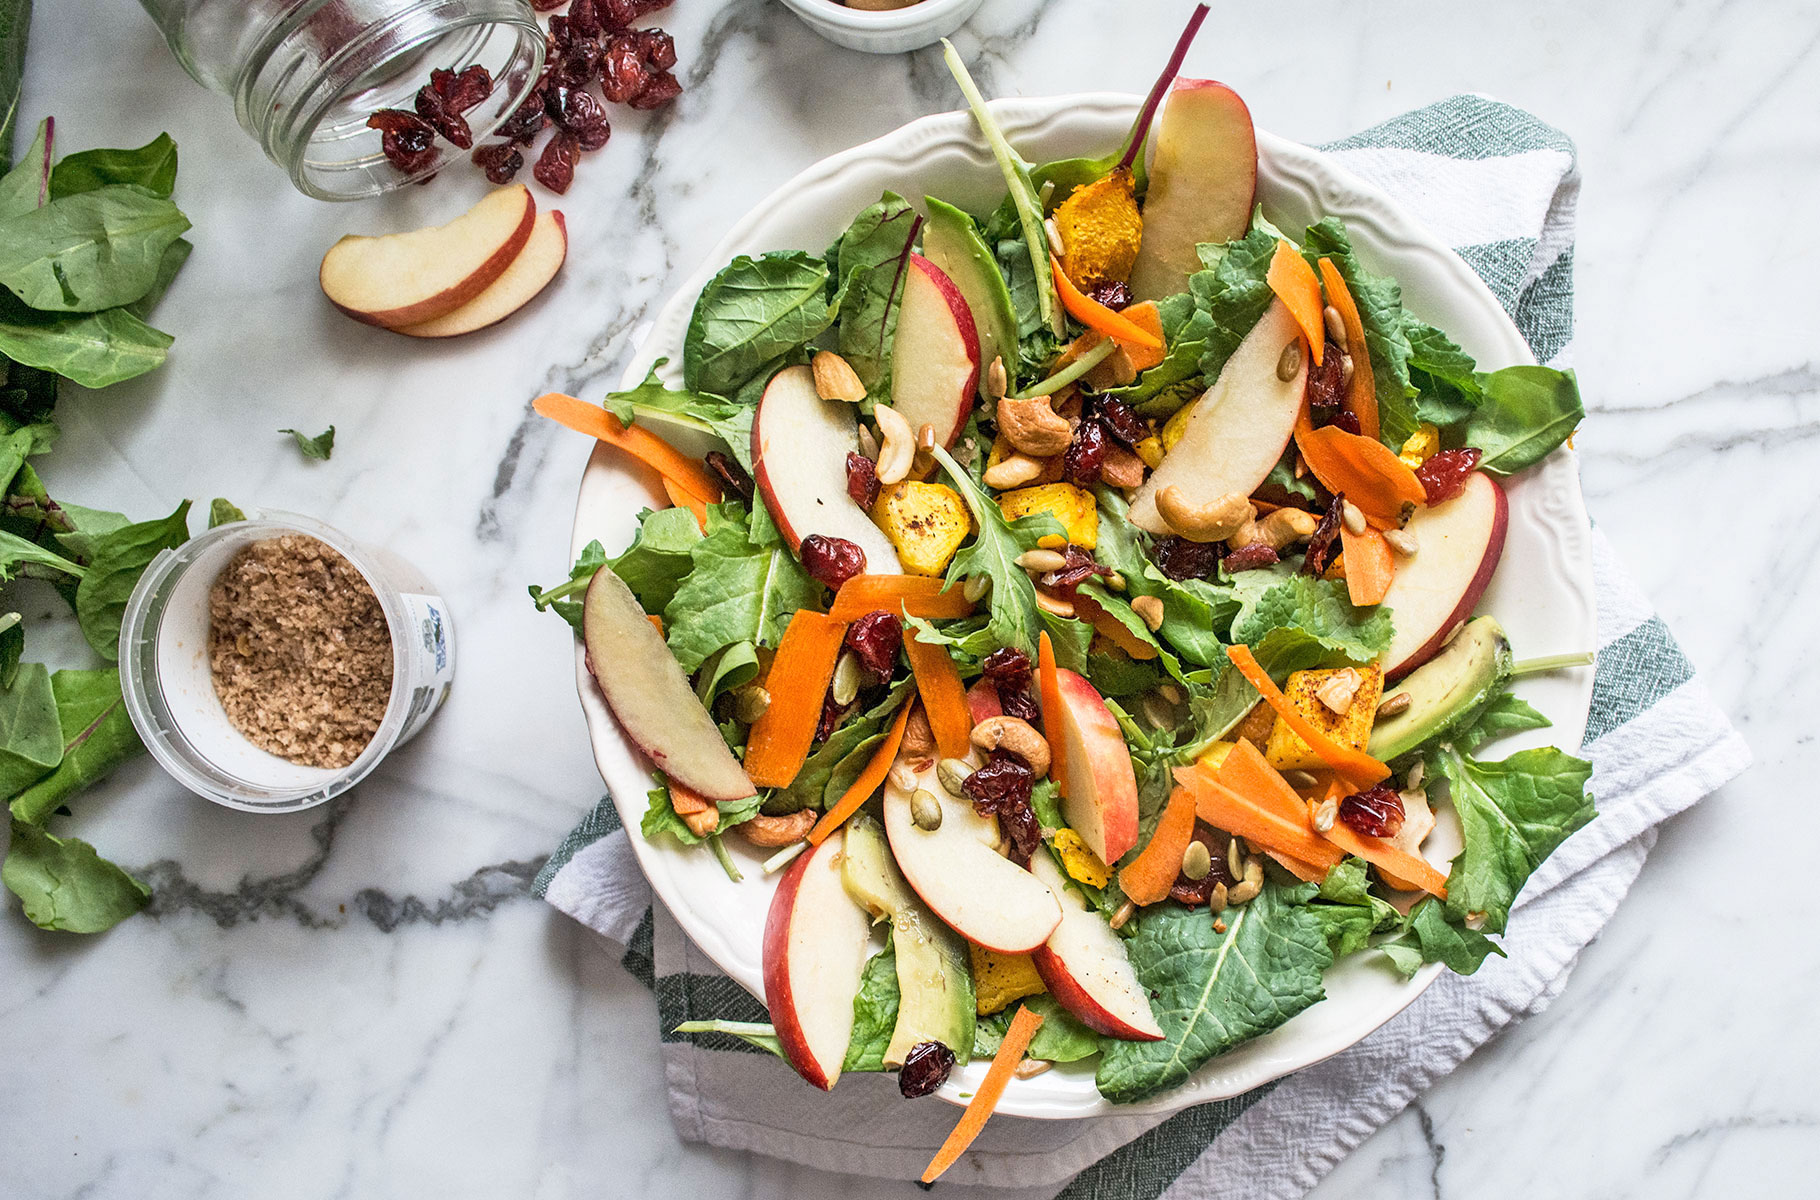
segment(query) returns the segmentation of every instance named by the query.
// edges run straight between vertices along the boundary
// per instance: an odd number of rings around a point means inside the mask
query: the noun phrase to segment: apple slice
[[[1255,199],[1257,168],[1256,136],[1249,110],[1239,96],[1225,85],[1210,80],[1176,79],[1159,120],[1144,206],[1142,241],[1129,283],[1136,300],[1159,300],[1188,290],[1188,277],[1202,269],[1197,244],[1225,242],[1244,235],[1249,228]]]
[[[978,334],[967,301],[952,279],[928,259],[912,253],[900,304],[893,349],[892,407],[907,420],[914,431],[931,424],[941,445],[950,447],[959,436],[972,407],[980,367]]]
[[[804,538],[812,534],[843,538],[856,544],[866,553],[866,572],[876,574],[903,573],[893,544],[847,492],[846,455],[859,449],[856,406],[818,396],[810,366],[800,365],[779,370],[762,394],[753,423],[751,449],[756,485],[790,549],[797,552]]]
[[[1181,438],[1133,496],[1128,518],[1141,528],[1159,536],[1172,532],[1156,510],[1155,494],[1164,487],[1178,486],[1194,504],[1208,504],[1232,492],[1248,497],[1267,476],[1287,447],[1302,405],[1306,374],[1306,355],[1298,355],[1297,371],[1287,380],[1278,377],[1284,349],[1300,339],[1299,327],[1286,306],[1274,298],[1262,317],[1223,366],[1216,381],[1195,404]]]
[[[494,190],[463,215],[444,225],[384,236],[345,235],[325,254],[318,277],[323,292],[336,307],[357,321],[388,328],[423,323],[455,311],[483,292],[504,273],[530,238],[536,215],[535,201],[523,184]]]
[[[1417,508],[1406,529],[1417,540],[1418,554],[1398,561],[1396,574],[1380,604],[1391,609],[1395,635],[1383,658],[1387,680],[1399,678],[1437,654],[1455,627],[1468,620],[1491,579],[1502,553],[1508,521],[1508,503],[1502,487],[1482,471],[1473,473],[1458,495],[1437,506]]]
[[[1104,864],[1114,864],[1135,846],[1138,834],[1138,801],[1135,774],[1127,745],[1118,723],[1093,685],[1077,673],[1062,668],[1056,672],[1060,702],[1061,732],[1065,747],[1062,810],[1067,822]],[[1045,730],[1056,714],[1044,713]]]
[[[1146,993],[1130,964],[1122,941],[1103,918],[1089,909],[1084,898],[1070,886],[1046,849],[1039,848],[1032,858],[1032,871],[1060,900],[1063,914],[1061,923],[1044,944],[1031,952],[1031,961],[1048,991],[1062,1007],[1094,1031],[1123,1040],[1156,1041],[1165,1037],[1151,1009]]]
[[[744,769],[727,746],[710,714],[701,704],[682,669],[626,584],[608,567],[597,570],[584,597],[582,624],[588,665],[618,723],[629,739],[670,779],[710,801],[735,800],[755,795],[755,789]]]
[[[839,830],[793,863],[779,883],[768,911],[762,946],[763,981],[766,1001],[784,1056],[805,1080],[822,1089],[831,1090],[839,1076],[848,1049],[854,1018],[854,1003],[867,955],[869,916],[846,894],[841,868],[844,835]]]
[[[461,335],[490,326],[512,315],[540,293],[554,277],[565,260],[567,247],[566,224],[561,211],[537,213],[530,237],[503,273],[490,285],[465,304],[451,312],[423,323],[394,327],[397,333],[423,338],[441,338]]]
[[[1042,944],[1061,921],[1060,904],[1049,888],[1028,871],[1000,855],[996,849],[1000,836],[997,818],[978,815],[970,801],[953,796],[942,787],[932,762],[906,788],[888,776],[882,804],[885,828],[897,865],[922,902],[939,918],[967,940],[1000,953],[1025,953]],[[942,821],[935,830],[920,829],[911,818],[911,797],[918,788],[930,791],[942,808]]]

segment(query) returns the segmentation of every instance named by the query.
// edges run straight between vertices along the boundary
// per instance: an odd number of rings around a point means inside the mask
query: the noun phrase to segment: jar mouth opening
[[[459,71],[473,65],[485,66],[495,85],[487,98],[464,114],[477,146],[515,111],[537,81],[545,59],[545,34],[522,0],[419,0],[344,34],[327,24],[321,8],[274,31],[264,50],[253,58],[236,87],[236,102],[243,122],[304,194],[329,201],[372,197],[427,178],[465,159],[468,153],[438,136],[434,158],[414,171],[401,170],[384,157],[380,132],[365,124],[374,111],[390,108],[413,111],[416,92],[427,84],[434,67]]]

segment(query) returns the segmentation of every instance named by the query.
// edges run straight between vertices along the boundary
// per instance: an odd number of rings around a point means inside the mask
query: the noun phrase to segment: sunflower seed
[[[1347,344],[1346,326],[1341,315],[1336,307],[1329,305],[1324,308],[1323,317],[1327,333],[1332,340],[1341,345]]]

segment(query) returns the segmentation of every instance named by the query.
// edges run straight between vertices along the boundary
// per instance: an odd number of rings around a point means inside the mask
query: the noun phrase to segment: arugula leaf
[[[1364,860],[1349,857],[1330,871],[1322,882],[1315,902],[1309,905],[1309,911],[1320,920],[1330,948],[1336,960],[1369,946],[1372,935],[1380,931],[1397,928],[1403,924],[1402,915],[1390,904],[1370,893]]]
[[[1125,945],[1139,980],[1152,996],[1152,1009],[1166,1036],[1158,1042],[1106,1041],[1096,1078],[1100,1093],[1115,1103],[1136,1102],[1178,1085],[1208,1059],[1279,1026],[1323,997],[1321,975],[1333,960],[1320,921],[1304,904],[1315,889],[1269,883],[1255,900],[1226,914],[1226,931],[1218,934],[1204,912],[1165,904],[1145,913]]]
[[[1525,701],[1507,691],[1499,694],[1486,703],[1448,738],[1464,753],[1473,753],[1485,743],[1503,736],[1532,729],[1549,727],[1552,723],[1546,716]]]
[[[10,807],[13,818],[41,826],[68,798],[111,773],[119,765],[144,750],[125,708],[117,669],[65,670],[54,672],[49,680],[56,703],[57,728],[63,743],[61,759],[53,772],[11,798]]]
[[[626,583],[648,613],[663,613],[673,598],[677,587],[692,568],[691,551],[704,537],[690,510],[677,507],[641,513],[639,531],[632,545],[611,562],[612,568]],[[591,543],[589,549],[596,549],[599,543]]]
[[[246,520],[246,515],[242,510],[224,498],[212,499],[210,506],[208,528],[212,529],[229,523]]]
[[[6,887],[20,897],[25,915],[43,929],[79,933],[103,932],[144,907],[150,897],[150,888],[114,864],[100,858],[91,845],[76,838],[57,838],[39,827],[14,819],[11,823],[11,843],[0,876]]]
[[[151,286],[143,296],[124,307],[124,311],[143,320],[148,318],[153,310],[157,306],[194,249],[194,245],[184,238],[179,238],[167,247],[159,262],[157,271]]]
[[[125,308],[112,308],[96,313],[59,315],[34,312],[17,301],[10,292],[0,291],[0,353],[15,361],[56,373],[83,387],[98,389],[147,373],[163,364],[174,338],[150,326]]]
[[[1573,372],[1522,364],[1480,376],[1485,399],[1450,436],[1484,451],[1478,468],[1496,476],[1509,476],[1534,465],[1568,439],[1585,415]]]
[[[530,585],[528,591],[535,607],[539,612],[552,609],[571,625],[578,636],[582,631],[583,596],[596,571],[606,562],[605,551],[598,540],[593,540],[585,547],[573,566],[566,581],[547,590],[536,585]]]
[[[648,808],[640,823],[641,834],[648,840],[655,840],[659,835],[669,834],[688,847],[717,838],[731,828],[757,815],[760,810],[760,799],[757,795],[737,800],[716,802],[721,821],[715,832],[704,838],[696,836],[675,812],[670,800],[667,785],[661,785],[647,792]]]
[[[899,305],[905,284],[905,270],[921,220],[905,199],[887,190],[879,201],[862,211],[836,244],[836,277],[851,281],[840,309],[838,343],[841,355],[850,363],[870,394],[888,395],[891,355]]]
[[[830,326],[844,299],[844,287],[831,302],[827,292],[830,271],[825,261],[801,251],[737,257],[711,280],[698,298],[684,339],[684,381],[689,391],[731,395],[766,364],[813,339]]]
[[[191,502],[185,499],[169,517],[130,525],[103,534],[95,539],[89,564],[76,590],[75,611],[84,636],[97,653],[110,662],[117,661],[120,628],[126,604],[141,575],[160,551],[182,545],[188,538],[187,517]]]
[[[983,639],[991,643],[989,649],[1012,646],[1034,657],[1039,634],[1043,627],[1032,580],[1014,561],[1020,554],[1035,548],[1041,536],[1065,533],[1060,523],[1047,514],[1031,515],[1009,523],[996,502],[976,485],[970,475],[956,463],[948,451],[938,446],[932,452],[955,487],[967,504],[978,527],[972,542],[955,554],[946,573],[950,586],[961,586],[966,577],[983,576],[991,581],[988,603],[990,616]]]
[[[1188,283],[1197,309],[1197,321],[1191,323],[1186,337],[1203,344],[1198,370],[1204,379],[1214,381],[1227,360],[1262,317],[1274,295],[1265,277],[1278,239],[1266,230],[1255,227],[1243,237],[1216,247],[1199,247],[1206,269],[1191,276]]]
[[[1346,283],[1358,309],[1372,365],[1380,419],[1380,440],[1396,449],[1419,427],[1411,396],[1409,365],[1412,349],[1405,325],[1400,286],[1395,280],[1367,273],[1357,260],[1342,222],[1331,216],[1307,228],[1304,240],[1304,255],[1312,265],[1322,257],[1330,258]]]
[[[166,248],[191,226],[175,204],[130,185],[111,185],[57,199],[41,207],[0,219],[0,282],[30,308],[43,312],[93,312],[131,303],[152,289]]]
[[[1265,486],[1274,486],[1291,496],[1314,502],[1318,499],[1318,494],[1309,477],[1297,478],[1294,468],[1295,450],[1292,446],[1286,449],[1283,458],[1272,468],[1265,481]]]
[[[156,198],[169,199],[174,191],[178,164],[176,144],[167,133],[162,133],[151,142],[136,149],[93,149],[68,155],[55,165],[49,178],[49,195],[52,200],[113,185],[134,185]]]
[[[887,723],[915,686],[910,679],[898,681],[873,708],[842,723],[812,751],[789,786],[772,790],[763,802],[766,815],[785,815],[807,808],[826,810],[853,784],[885,736]]]
[[[0,614],[0,688],[11,688],[14,684],[21,666],[20,660],[24,649],[23,615],[14,611]]]
[[[758,1049],[771,1053],[788,1063],[788,1056],[784,1054],[774,1025],[769,1023],[710,1019],[685,1022],[677,1025],[672,1032],[682,1034],[719,1034],[738,1038]]]
[[[842,1071],[883,1071],[887,1069],[883,1060],[893,1036],[901,1002],[901,995],[897,978],[895,949],[888,932],[884,950],[868,959],[864,966],[859,988],[854,997],[854,1022],[847,1053],[842,1067]]]
[[[1298,629],[1323,650],[1331,651],[1357,664],[1369,663],[1387,649],[1394,634],[1391,611],[1380,605],[1362,609],[1351,604],[1344,581],[1318,580],[1298,574],[1272,586],[1234,620],[1232,631],[1233,642],[1260,643],[1268,632],[1281,628]]]
[[[1521,751],[1499,762],[1488,763],[1470,759],[1451,746],[1442,746],[1428,757],[1429,770],[1446,776],[1463,831],[1463,851],[1454,859],[1448,880],[1447,915],[1460,923],[1481,912],[1487,932],[1503,933],[1512,904],[1531,873],[1570,835],[1593,819],[1596,811],[1584,788],[1592,772],[1591,764],[1553,747]]]
[[[1038,993],[1013,1003],[998,1013],[977,1018],[970,1054],[976,1058],[989,1058],[997,1052],[1017,1008],[1021,1005],[1045,1017],[1027,1051],[1027,1057],[1033,1060],[1060,1063],[1079,1061],[1100,1053],[1103,1045],[1102,1037],[1086,1026],[1065,1009],[1049,993]]]
[[[326,461],[331,457],[335,435],[335,427],[331,424],[324,433],[311,438],[299,430],[288,428],[277,432],[291,435],[303,456],[308,459]]]
[[[40,663],[21,664],[14,660],[15,674],[0,697],[0,793],[12,797],[56,769],[63,759],[64,747],[50,672]],[[8,630],[23,630],[22,622],[14,620]]]
[[[1111,389],[1108,393],[1137,407],[1141,415],[1153,418],[1167,417],[1186,403],[1202,385],[1201,360],[1207,349],[1207,341],[1214,328],[1213,315],[1198,308],[1193,293],[1183,292],[1157,302],[1166,349],[1163,361],[1141,373],[1132,384]]]
[[[1474,360],[1443,332],[1405,312],[1402,325],[1411,350],[1409,361],[1410,381],[1415,391],[1415,411],[1418,420],[1445,427],[1467,418],[1484,398]]]
[[[1403,932],[1379,946],[1405,978],[1413,976],[1423,963],[1439,961],[1458,974],[1467,975],[1474,974],[1490,954],[1505,957],[1505,952],[1491,939],[1479,932],[1466,928],[1449,915],[1442,903],[1432,898],[1426,898],[1417,904],[1405,922]]]
[[[792,615],[801,608],[820,608],[824,590],[783,546],[753,547],[748,536],[748,519],[738,503],[709,505],[707,534],[690,547],[691,569],[664,610],[668,645],[685,672],[692,672],[722,646],[748,641],[760,646],[775,647]]]

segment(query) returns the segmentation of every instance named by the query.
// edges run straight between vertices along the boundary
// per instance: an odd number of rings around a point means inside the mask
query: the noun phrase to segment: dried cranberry
[[[474,150],[471,157],[473,162],[484,169],[487,179],[498,186],[509,183],[523,166],[523,156],[511,142],[490,143]]]
[[[562,6],[566,0],[531,0],[532,6],[535,10],[542,12],[549,11]]]
[[[1033,669],[1029,659],[1023,652],[1011,647],[1005,647],[991,653],[982,663],[983,678],[992,684],[1000,702],[1001,712],[1005,715],[1028,721],[1036,718],[1038,710],[1030,691],[1033,674]]]
[[[799,556],[805,570],[813,578],[836,591],[848,580],[864,572],[866,564],[866,555],[862,548],[849,540],[812,533],[801,542]]]
[[[1039,715],[1039,709],[1031,693],[1027,690],[1016,691],[1001,689],[998,692],[1001,714],[1029,722],[1035,722]]]
[[[654,73],[644,88],[629,102],[632,108],[642,110],[652,110],[668,104],[682,93],[682,86],[672,73],[666,70]]]
[[[1064,590],[1073,588],[1094,575],[1110,575],[1112,570],[1096,563],[1089,552],[1070,542],[1064,548],[1064,566],[1042,575],[1040,581],[1047,588]]]
[[[1065,480],[1078,486],[1090,486],[1098,482],[1106,451],[1107,435],[1104,427],[1098,419],[1085,419],[1079,423],[1073,439],[1063,456],[1063,475]]]
[[[486,67],[475,63],[458,73],[440,68],[431,70],[430,87],[449,109],[457,113],[467,112],[491,95],[494,83]]]
[[[1000,748],[993,751],[987,764],[972,773],[962,784],[963,790],[973,802],[977,811],[984,815],[998,812],[1004,807],[1028,804],[1034,784],[1034,775],[1023,758]]]
[[[1402,827],[1405,815],[1400,795],[1387,784],[1381,783],[1369,789],[1346,797],[1338,804],[1338,819],[1360,835],[1379,838],[1394,837]]]
[[[576,39],[568,18],[564,16],[555,16],[548,19],[546,41],[547,45],[546,60],[553,60],[557,58],[573,44]]]
[[[1104,424],[1108,433],[1128,447],[1135,445],[1149,435],[1148,428],[1132,407],[1119,399],[1109,396],[1099,396],[1093,402],[1093,410],[1098,420]]]
[[[382,132],[382,153],[400,171],[413,172],[432,166],[437,156],[434,146],[435,130],[416,114],[396,109],[386,109],[374,113],[367,120],[366,125]]]
[[[661,29],[634,30],[646,67],[653,71],[668,71],[676,65],[677,59],[673,37]]]
[[[1225,552],[1223,543],[1202,543],[1175,536],[1156,539],[1153,553],[1159,568],[1170,580],[1207,579],[1213,575]]]
[[[841,705],[836,703],[831,692],[824,697],[823,705],[814,737],[815,742],[825,741],[845,720],[850,713],[857,707],[856,703]]]
[[[552,65],[549,82],[571,88],[584,88],[598,75],[604,54],[599,43],[591,40],[582,40],[568,47]]]
[[[1090,298],[1110,309],[1119,310],[1129,306],[1134,302],[1134,296],[1127,284],[1117,281],[1105,281],[1094,286],[1088,293]]]
[[[1343,548],[1341,533],[1345,500],[1343,494],[1336,494],[1310,537],[1301,570],[1302,574],[1320,578],[1331,566]]]
[[[1275,549],[1266,543],[1255,543],[1227,553],[1222,561],[1227,572],[1234,573],[1273,566],[1280,561],[1280,557]]]
[[[645,62],[641,44],[637,36],[621,35],[611,39],[606,47],[601,70],[601,85],[605,100],[616,103],[630,103],[651,83],[652,72]]]
[[[1482,458],[1480,449],[1468,448],[1440,451],[1430,456],[1415,473],[1425,490],[1427,505],[1437,505],[1457,495]]]
[[[998,813],[1001,833],[1009,844],[1007,858],[1021,866],[1028,868],[1031,858],[1041,844],[1041,826],[1030,803],[1026,799],[1023,803],[1003,806]]]
[[[465,118],[450,108],[447,102],[430,87],[426,86],[418,91],[414,101],[417,114],[452,144],[461,149],[470,149],[473,143],[471,128]]]
[[[898,1076],[900,1092],[905,1098],[912,1099],[931,1094],[945,1083],[956,1061],[956,1056],[951,1049],[939,1041],[932,1040],[916,1044],[906,1055]]]
[[[623,29],[644,15],[669,7],[673,0],[596,0],[602,21],[610,28]]]
[[[1342,378],[1341,362],[1343,350],[1331,341],[1324,344],[1322,364],[1311,367],[1306,377],[1305,392],[1314,420],[1319,424],[1331,419],[1341,406],[1345,393]]]
[[[868,686],[887,682],[895,671],[903,636],[901,621],[895,614],[881,609],[865,614],[849,627],[844,640],[845,647],[853,652],[866,672]]]
[[[560,127],[575,135],[581,150],[591,152],[605,145],[611,132],[606,115],[599,102],[586,90],[576,89],[563,89],[562,110],[555,118]]]
[[[874,462],[857,452],[847,452],[846,459],[847,490],[851,499],[857,504],[869,511],[876,503],[881,490],[881,484],[877,476]]]
[[[754,498],[754,486],[752,478],[739,463],[723,452],[714,449],[705,455],[705,463],[722,483],[724,489],[737,495],[750,506]]]
[[[571,28],[577,35],[587,38],[598,37],[603,31],[603,26],[594,0],[573,0],[567,14]]]
[[[1193,839],[1207,845],[1211,866],[1209,873],[1201,880],[1190,880],[1186,874],[1179,874],[1169,892],[1172,898],[1191,907],[1207,903],[1216,884],[1225,884],[1229,887],[1235,883],[1227,864],[1229,836],[1197,819],[1194,829]]]
[[[1349,409],[1342,409],[1334,415],[1329,424],[1355,435],[1362,435],[1362,427],[1356,415]]]
[[[534,90],[529,93],[510,117],[497,128],[496,133],[509,141],[528,145],[545,126],[544,96],[541,90]]]
[[[578,141],[572,133],[559,130],[545,146],[533,168],[533,176],[540,184],[559,194],[566,192],[573,180],[575,164],[580,152]]]

